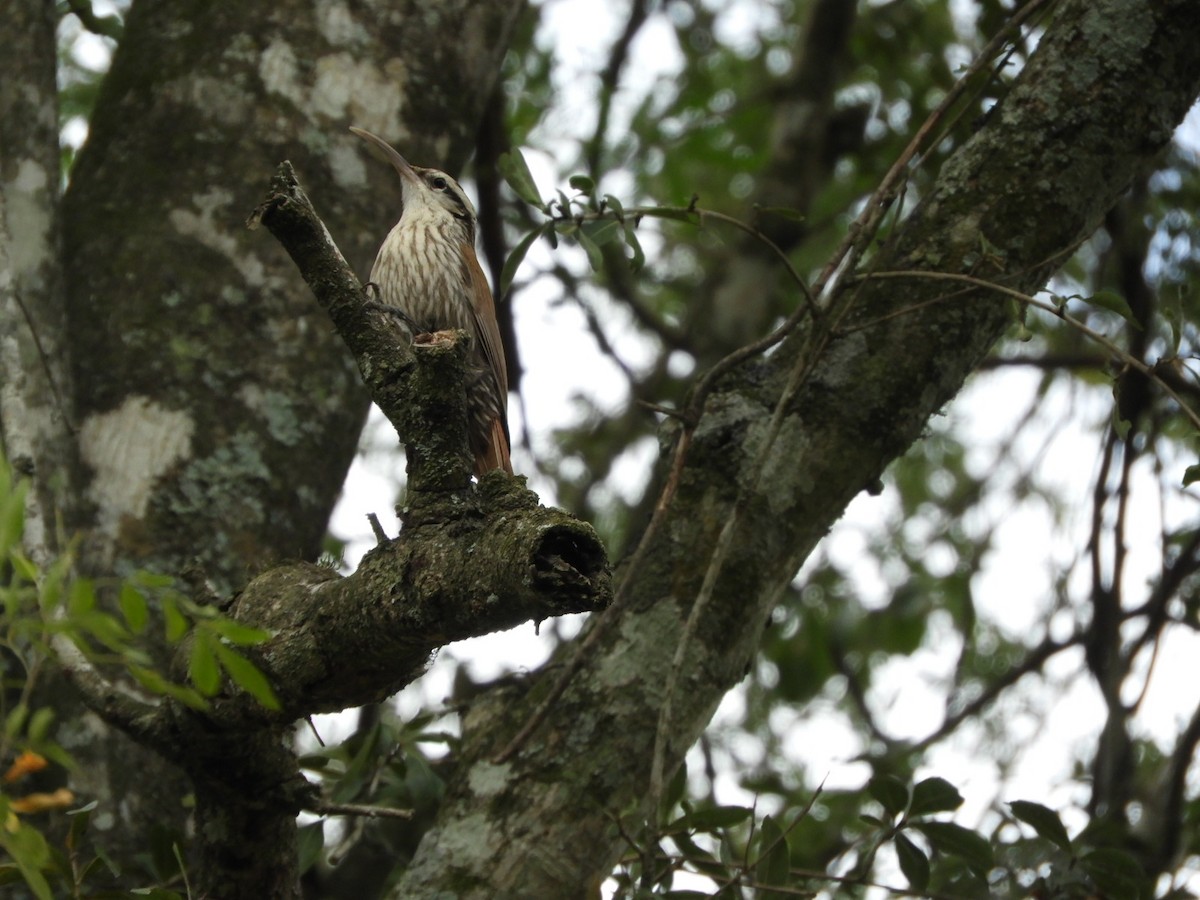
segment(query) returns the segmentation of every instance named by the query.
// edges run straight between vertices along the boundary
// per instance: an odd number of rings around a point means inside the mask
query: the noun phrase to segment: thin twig
[[[830,279],[850,260],[851,266],[875,233],[908,164],[953,103],[965,93],[968,82],[1032,13],[1053,0],[1033,0],[1018,12],[980,54],[922,126],[885,177],[811,290],[783,251],[758,229],[720,212],[696,209],[695,201],[684,209],[640,208],[625,210],[625,217],[637,220],[644,216],[675,219],[690,215],[724,221],[767,243],[803,291],[808,303],[798,308],[781,327],[767,337],[727,356],[701,379],[689,405],[689,413],[696,413],[719,376],[744,360],[775,345],[790,333],[806,314],[818,310],[814,298],[821,296]],[[675,494],[691,442],[697,416],[689,416],[676,444],[671,468],[649,523],[633,555],[612,603],[577,647],[554,686],[520,730],[496,758],[498,763],[507,761],[521,748],[561,697],[573,676],[582,667],[586,654],[622,612],[632,584]],[[769,431],[756,460],[752,486],[742,490],[718,542],[718,548],[732,543],[724,537],[737,518],[742,500],[758,483],[766,453],[772,448],[788,404],[819,356],[820,352],[800,355],[791,377],[776,405]],[[670,723],[661,713],[669,710],[676,678],[671,674],[660,713],[652,767],[652,782],[658,785],[659,793],[650,793],[653,805],[659,802],[665,745],[662,732]],[[693,605],[680,642],[686,644],[708,597],[702,592]],[[719,570],[723,563],[723,554],[710,559],[710,570]],[[582,219],[599,218],[612,213],[587,213]],[[704,585],[715,585],[715,576],[710,579],[707,572]],[[821,344],[827,341],[831,332],[827,329]],[[683,648],[677,648],[676,658],[682,657]]]
[[[373,512],[369,512],[367,517],[377,544],[387,543],[390,539],[380,522],[379,517]]]
[[[340,803],[321,801],[309,807],[308,811],[321,815],[348,816],[358,816],[375,818],[412,819],[414,810],[350,803]]]
[[[621,74],[628,60],[630,46],[648,17],[649,7],[647,0],[633,0],[624,30],[612,46],[608,62],[600,78],[599,107],[594,135],[587,152],[587,168],[592,177],[598,179],[613,98],[617,90]]]
[[[872,272],[861,279],[910,279],[941,280],[957,282],[1000,293],[1018,302],[1044,311],[1057,317],[1102,347],[1131,368],[1160,385],[1166,394],[1179,405],[1181,411],[1196,429],[1200,431],[1200,417],[1168,382],[1157,373],[1156,368],[1130,354],[1107,337],[1066,313],[1064,309],[1007,286],[971,275],[919,270],[891,270]],[[870,321],[856,324],[853,330],[863,330],[891,318],[909,313],[921,307],[944,301],[948,298],[935,298]]]
[[[831,323],[826,319],[823,334],[816,336],[814,352],[798,354],[787,384],[775,405],[767,432],[751,467],[752,478],[741,487],[711,556],[700,591],[693,603],[677,648],[660,712],[651,770],[650,795],[653,804],[661,795],[666,743],[679,669],[688,643],[709,603],[745,501],[756,490],[765,469],[765,462],[779,434],[786,410],[820,357],[832,334]],[[893,165],[834,257],[827,265],[814,291],[819,297],[831,278],[845,267],[852,267],[867,244],[873,237],[894,196],[895,189],[907,164],[949,109],[965,91],[970,77],[985,66],[1010,33],[1034,10],[1049,0],[1033,0],[1011,20],[989,44],[921,127],[897,162]],[[696,391],[710,387],[716,377],[711,370]],[[699,407],[692,405],[690,411],[697,412]]]

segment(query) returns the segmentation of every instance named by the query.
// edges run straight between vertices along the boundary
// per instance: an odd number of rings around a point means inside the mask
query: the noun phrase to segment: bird
[[[512,475],[507,411],[507,375],[505,354],[491,291],[475,251],[476,209],[459,184],[444,171],[412,165],[385,140],[361,128],[350,127],[350,131],[379,149],[401,178],[401,215],[381,245],[370,275],[382,304],[400,312],[419,334],[456,329],[465,331],[471,340],[467,361],[466,390],[469,442],[476,478],[498,468]]]

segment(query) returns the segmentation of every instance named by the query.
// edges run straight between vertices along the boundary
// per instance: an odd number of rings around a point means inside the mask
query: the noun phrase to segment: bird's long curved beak
[[[420,180],[408,162],[389,144],[384,140],[376,135],[358,127],[351,126],[349,130],[356,135],[374,145],[382,152],[387,160],[396,170],[402,180],[418,184]]]

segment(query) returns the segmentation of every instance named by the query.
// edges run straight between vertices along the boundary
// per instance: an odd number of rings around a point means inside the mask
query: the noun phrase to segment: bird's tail
[[[514,474],[511,465],[509,444],[504,422],[499,418],[492,420],[488,448],[475,458],[475,474],[478,478],[495,469],[502,469],[508,474]]]

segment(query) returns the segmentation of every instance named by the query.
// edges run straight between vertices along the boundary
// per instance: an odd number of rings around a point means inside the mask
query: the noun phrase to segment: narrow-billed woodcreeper
[[[467,361],[466,394],[469,441],[476,477],[498,468],[511,474],[507,417],[507,376],[504,350],[497,322],[492,294],[475,252],[476,213],[471,202],[457,182],[442,171],[410,165],[392,146],[378,136],[352,126],[351,131],[380,149],[401,178],[401,216],[382,243],[370,275],[384,305],[399,309],[421,334],[454,329],[464,330],[472,339]]]

